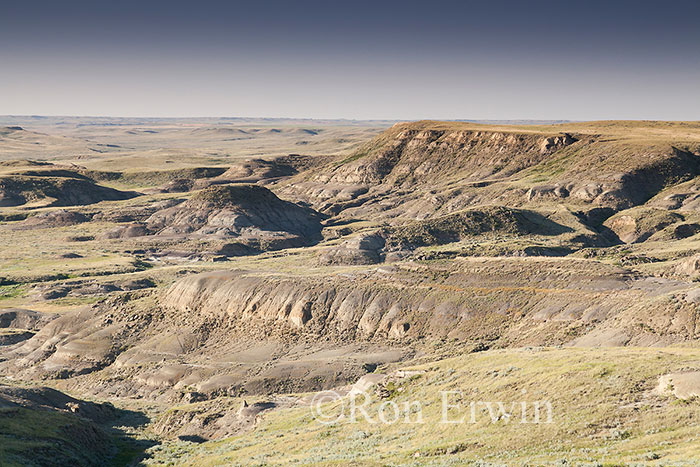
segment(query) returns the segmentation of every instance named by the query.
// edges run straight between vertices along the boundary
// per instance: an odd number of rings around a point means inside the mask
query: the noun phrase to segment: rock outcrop
[[[39,329],[58,316],[54,314],[44,313],[32,310],[13,308],[0,310],[0,328],[11,328],[27,330],[37,330]]]
[[[648,239],[656,233],[675,223],[683,222],[683,217],[679,214],[660,209],[644,208],[637,208],[639,209],[628,210],[611,217],[604,222],[604,226],[608,227],[614,233],[625,243],[635,243],[642,242]]]
[[[123,200],[135,197],[137,193],[117,190],[99,185],[88,179],[78,178],[32,176],[0,176],[0,207],[17,206],[29,203],[41,203],[47,206],[63,206],[86,205],[108,200]]]
[[[620,150],[619,142],[591,135],[566,133],[548,134],[516,128],[501,131],[476,125],[438,122],[399,123],[350,155],[301,177],[283,191],[313,205],[317,210],[342,217],[403,218],[421,219],[447,214],[477,205],[540,206],[556,203],[581,209],[585,207],[609,208],[618,211],[642,204],[669,186],[694,179],[700,172],[700,158],[695,152],[669,145],[641,146],[628,142],[629,148],[644,151],[637,156]],[[689,194],[687,207],[692,202]]]
[[[311,245],[321,239],[321,222],[323,216],[310,209],[280,199],[267,189],[261,186],[236,184],[215,186],[204,189],[182,204],[156,212],[145,221],[145,228],[153,234],[162,237],[217,238],[221,239],[236,238],[241,242],[251,247],[261,250],[277,249]]]

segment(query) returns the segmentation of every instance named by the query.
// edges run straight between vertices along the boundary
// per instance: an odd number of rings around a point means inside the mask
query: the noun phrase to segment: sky
[[[155,117],[271,117],[375,119],[562,119],[577,120],[622,119],[700,120],[700,1],[559,0],[355,1],[209,1],[121,1],[22,0],[0,4],[0,115],[73,115]]]

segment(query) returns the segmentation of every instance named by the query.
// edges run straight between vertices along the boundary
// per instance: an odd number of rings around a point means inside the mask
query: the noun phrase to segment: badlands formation
[[[700,456],[697,436],[700,388],[700,124],[696,122],[593,122],[540,125],[488,125],[466,122],[345,122],[319,121],[48,119],[3,117],[0,138],[0,464],[149,465],[305,464],[310,465],[457,465],[586,463],[593,465],[673,463]],[[372,409],[386,402],[424,401],[424,418],[439,417],[441,392],[460,390],[466,400],[519,401],[526,396],[552,402],[552,423],[521,425],[501,419],[456,425],[353,422],[345,417],[330,425],[314,420],[309,409],[313,397],[328,390],[347,395],[353,386],[370,392]]]

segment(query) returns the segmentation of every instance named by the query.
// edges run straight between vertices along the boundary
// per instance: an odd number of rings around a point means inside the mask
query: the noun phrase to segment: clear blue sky
[[[0,8],[0,114],[148,116],[243,116],[386,119],[700,119],[700,1],[420,1],[187,1],[26,1],[5,2]]]

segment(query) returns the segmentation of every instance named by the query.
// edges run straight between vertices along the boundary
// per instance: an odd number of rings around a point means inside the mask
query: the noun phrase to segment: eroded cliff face
[[[324,182],[354,184],[367,184],[386,183],[399,186],[420,183],[423,177],[460,174],[468,181],[507,176],[538,163],[554,152],[577,141],[570,135],[545,136],[489,131],[473,131],[418,129],[398,126],[379,137],[361,149],[333,172],[319,176],[318,180]]]
[[[442,125],[437,122],[418,122],[397,125],[368,143],[349,157],[297,178],[282,191],[312,204],[322,211],[345,217],[421,219],[446,214],[477,205],[540,206],[556,203],[583,209],[604,207],[616,210],[625,209],[645,202],[668,186],[690,180],[700,173],[700,157],[691,149],[680,149],[669,144],[644,144],[640,142],[625,142],[590,134],[558,133],[545,134],[520,130],[466,130]]]
[[[260,338],[271,335],[299,336],[306,334],[339,340],[395,340],[404,342],[448,338],[491,341],[498,345],[521,345],[564,344],[593,339],[601,328],[612,332],[600,344],[651,344],[694,338],[695,332],[693,323],[694,308],[691,304],[659,303],[658,295],[679,290],[679,297],[694,287],[692,283],[660,279],[656,282],[634,277],[623,269],[611,266],[590,267],[587,262],[550,258],[524,258],[520,259],[466,259],[438,271],[419,266],[403,267],[391,271],[380,268],[349,278],[337,276],[328,281],[311,278],[265,277],[233,272],[214,272],[183,278],[166,291],[161,299],[163,308],[175,314],[193,313],[211,319],[228,321],[241,334]],[[662,332],[649,332],[625,321],[630,318],[642,322],[672,315],[681,321],[684,312],[688,321],[677,328],[665,325]]]
[[[270,274],[230,270],[187,275],[162,292],[158,298],[108,302],[67,314],[47,324],[35,337],[14,348],[1,368],[17,377],[71,377],[71,387],[97,395],[134,396],[168,400],[216,397],[223,394],[266,393],[325,389],[350,382],[366,372],[367,366],[399,361],[426,350],[434,351],[438,343],[453,342],[461,348],[470,345],[493,347],[537,345],[663,345],[700,338],[700,329],[696,329],[695,283],[667,279],[639,277],[619,267],[583,260],[540,258],[464,258],[441,266],[418,264],[360,268],[327,276]]]

